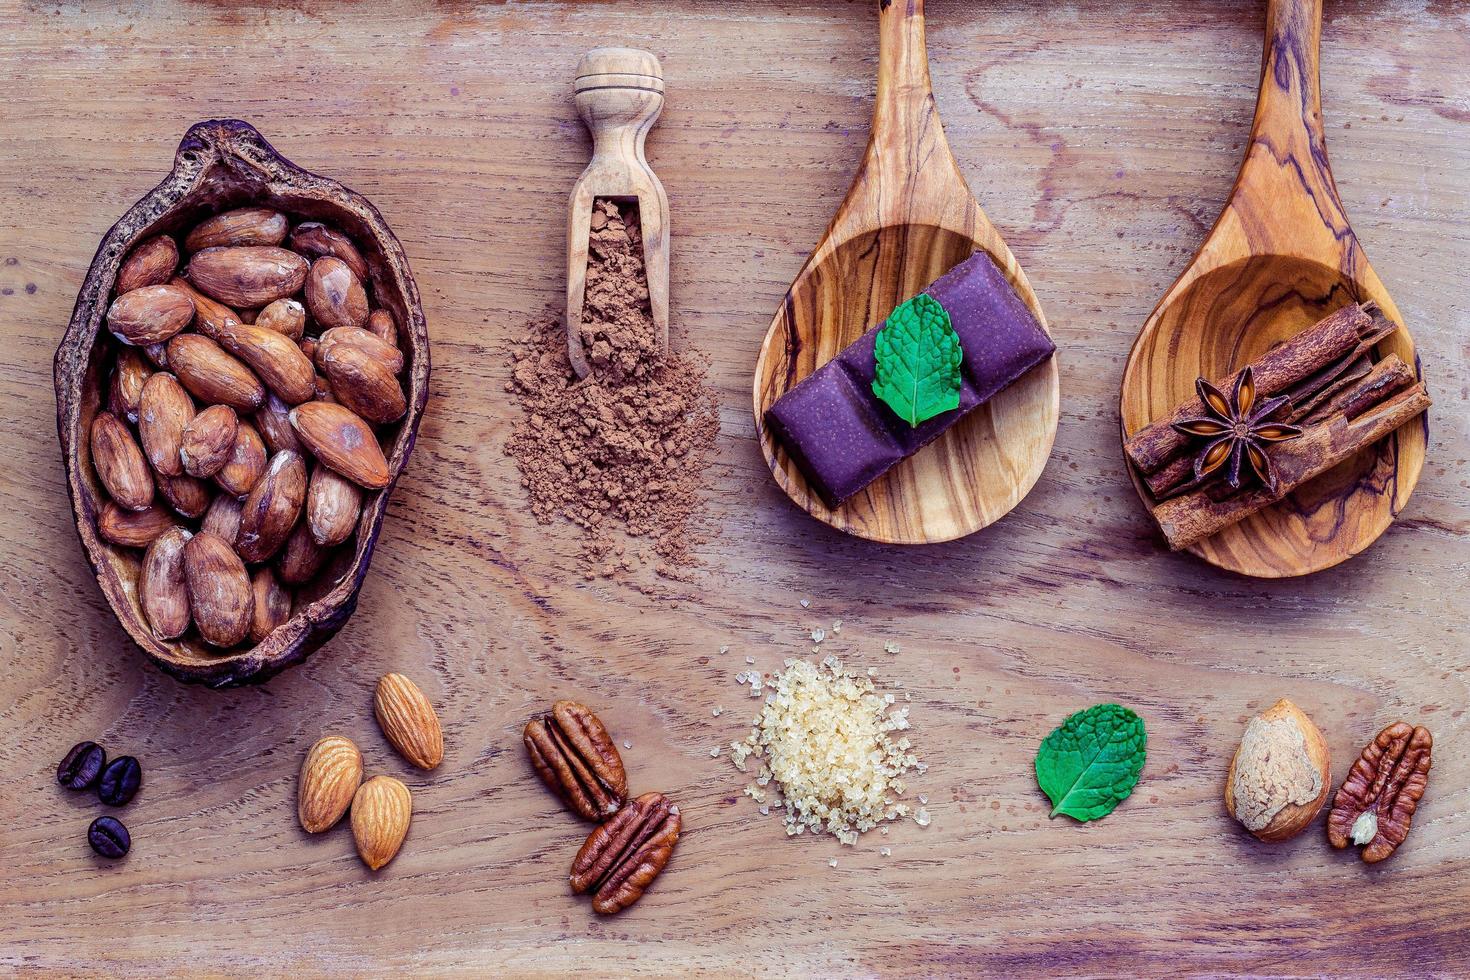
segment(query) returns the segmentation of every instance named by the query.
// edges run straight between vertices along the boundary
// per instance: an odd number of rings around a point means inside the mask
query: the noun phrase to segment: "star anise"
[[[1223,474],[1230,487],[1238,490],[1241,486],[1242,469],[1246,463],[1264,486],[1274,492],[1277,488],[1277,482],[1267,450],[1269,444],[1298,438],[1302,433],[1301,427],[1267,420],[1290,402],[1284,395],[1257,402],[1252,369],[1247,366],[1240,374],[1228,396],[1202,377],[1196,381],[1197,392],[1208,414],[1174,423],[1175,430],[1191,437],[1208,440],[1200,450],[1194,466],[1195,480],[1201,481],[1223,468]]]

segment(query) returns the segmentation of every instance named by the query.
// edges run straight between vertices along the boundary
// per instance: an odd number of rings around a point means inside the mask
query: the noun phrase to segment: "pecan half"
[[[1366,845],[1361,855],[1364,862],[1373,863],[1388,858],[1406,838],[1418,803],[1425,790],[1431,763],[1432,736],[1428,730],[1399,721],[1385,728],[1363,751],[1335,796],[1328,818],[1328,839],[1335,848],[1346,848],[1350,843]]]
[[[574,894],[593,892],[593,909],[600,914],[615,914],[637,902],[668,862],[680,834],[681,820],[679,808],[660,793],[648,793],[630,801],[615,815],[593,831],[578,852],[571,869],[570,882]]]
[[[524,741],[532,763],[541,779],[570,808],[586,819],[602,820],[618,812],[627,796],[627,778],[620,756],[604,726],[591,710],[576,702],[564,700],[555,703],[550,711],[529,721],[524,729]]]

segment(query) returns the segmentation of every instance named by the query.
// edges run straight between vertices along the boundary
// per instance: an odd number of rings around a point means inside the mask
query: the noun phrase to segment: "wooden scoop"
[[[1371,300],[1400,328],[1379,344],[1379,355],[1395,354],[1418,371],[1414,345],[1390,296],[1370,265],[1349,224],[1328,163],[1321,117],[1318,63],[1322,0],[1269,0],[1260,95],[1245,159],[1225,208],[1198,254],[1153,310],[1132,349],[1122,382],[1120,409],[1123,440],[1193,395],[1196,377],[1225,378],[1278,343],[1347,304]],[[1351,460],[1315,479],[1280,502],[1188,549],[1213,564],[1245,575],[1283,577],[1311,573],[1342,561],[1369,546],[1394,520],[1417,483],[1424,461],[1428,424],[1422,416]],[[1135,486],[1151,511],[1155,501],[1133,472]]]
[[[662,185],[645,158],[645,137],[660,116],[665,101],[662,68],[655,54],[632,48],[600,48],[589,51],[580,61],[574,83],[576,108],[593,137],[593,157],[571,192],[568,223],[566,319],[569,359],[579,378],[588,376],[590,369],[580,336],[593,205],[596,198],[610,198],[622,202],[637,200],[650,305],[660,352],[668,349],[669,245],[668,200]]]
[[[1004,272],[1044,329],[1046,320],[1024,273],[972,195],[948,147],[933,99],[925,44],[923,0],[882,0],[879,13],[880,53],[876,102],[867,153],[844,201],[789,290],[764,340],[755,372],[753,394],[756,427],[762,450],[778,485],[811,515],[847,533],[886,543],[920,544],[952,540],[983,528],[1009,512],[1036,483],[1049,457],[1058,421],[1058,372],[1054,358],[1034,369],[835,510],[827,507],[765,426],[765,411],[782,395],[947,270],[983,249]]]

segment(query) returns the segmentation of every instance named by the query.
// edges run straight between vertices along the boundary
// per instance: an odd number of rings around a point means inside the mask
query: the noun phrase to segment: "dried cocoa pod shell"
[[[155,663],[178,678],[222,687],[261,680],[305,658],[343,625],[353,609],[387,507],[387,491],[366,494],[355,550],[336,552],[314,580],[303,585],[295,615],[256,646],[223,650],[203,644],[193,629],[175,641],[156,638],[136,601],[135,584],[139,555],[135,550],[181,520],[159,505],[153,511],[122,514],[113,504],[107,521],[101,516],[111,503],[92,469],[87,445],[91,422],[99,403],[106,403],[112,353],[106,343],[106,310],[114,296],[119,269],[140,243],[162,233],[181,243],[201,217],[240,207],[269,207],[295,221],[324,222],[350,237],[354,257],[336,256],[348,262],[368,260],[354,270],[365,283],[371,267],[373,297],[398,318],[407,365],[403,378],[410,408],[404,419],[380,433],[389,483],[406,464],[427,393],[429,354],[422,311],[403,250],[372,204],[335,182],[302,170],[280,156],[254,129],[238,121],[201,122],[183,139],[170,174],[120,219],[103,239],[77,297],[77,303],[55,361],[58,427],[79,536],[102,591],[122,626]],[[235,308],[211,299],[217,317],[244,323],[256,302],[241,302]],[[214,326],[209,307],[197,301],[193,327],[206,336]],[[121,546],[102,536],[101,526],[122,523],[121,534],[137,545]],[[144,352],[155,366],[167,367],[168,348],[155,344]],[[233,502],[223,493],[204,516],[217,518]],[[151,522],[160,526],[143,537],[130,525]]]
[[[259,643],[290,618],[292,602],[291,595],[281,584],[274,571],[268,566],[262,566],[252,575],[253,613],[249,636],[253,642]]]
[[[208,532],[199,532],[184,545],[184,572],[191,614],[200,634],[206,642],[216,647],[231,648],[247,638],[253,615],[253,590],[243,562],[228,542]]]
[[[241,412],[252,412],[263,403],[266,391],[263,385],[248,367],[207,337],[195,334],[183,334],[170,339],[168,347],[168,357],[171,370],[188,391],[201,401],[213,405],[227,405]]]
[[[180,458],[183,471],[196,478],[209,478],[219,472],[230,459],[238,429],[238,418],[234,409],[227,405],[213,405],[196,414],[186,425],[181,435]]]
[[[195,330],[209,338],[213,339],[222,328],[244,322],[239,313],[200,292],[187,280],[181,277],[175,277],[170,283],[189,293],[195,305],[195,315],[192,324]]]
[[[341,544],[352,535],[360,516],[363,491],[359,486],[326,466],[318,464],[312,469],[306,503],[306,522],[312,536],[320,546],[329,547]]]
[[[218,332],[215,339],[226,350],[247,364],[268,389],[289,404],[297,404],[311,399],[314,395],[315,369],[298,345],[287,336],[265,327],[245,324],[227,325]]]
[[[627,777],[620,755],[602,723],[590,709],[574,701],[562,700],[555,703],[550,711],[531,719],[524,728],[523,739],[533,766],[542,780],[570,809],[589,820],[601,820],[617,812],[627,796]]]
[[[107,316],[108,328],[122,343],[137,346],[144,346],[168,340],[189,325],[195,314],[193,301],[187,292],[172,285],[164,284],[143,287],[118,296],[109,307]]]
[[[155,634],[162,639],[174,639],[184,634],[190,626],[191,616],[184,576],[184,547],[193,534],[183,528],[173,527],[163,533],[147,547],[140,570],[138,586],[139,599],[145,615]]]
[[[371,312],[366,329],[385,343],[397,349],[398,343],[397,326],[395,318],[389,310],[378,309]]]
[[[1429,730],[1399,721],[1385,728],[1364,749],[1334,798],[1327,820],[1328,838],[1333,847],[1341,849],[1353,844],[1363,845],[1362,861],[1373,864],[1391,856],[1407,837],[1417,807],[1427,787],[1433,741]]]
[[[402,370],[403,364],[402,354],[397,347],[384,341],[368,330],[349,327],[339,327],[325,331],[319,339],[313,358],[319,367],[322,367],[323,359],[336,344],[344,344],[357,347],[381,363],[389,373],[396,375]]]
[[[347,236],[319,222],[308,221],[300,224],[291,232],[288,244],[291,249],[314,260],[326,256],[334,257],[346,263],[360,282],[367,283],[369,276],[368,265],[357,248]]]
[[[305,521],[299,521],[286,540],[277,563],[278,572],[282,583],[293,586],[305,585],[316,577],[330,556],[330,551],[316,542]]]
[[[273,453],[290,450],[306,454],[290,423],[289,414],[290,407],[271,392],[254,417],[254,423],[270,452]]]
[[[264,474],[252,489],[242,505],[241,524],[235,540],[235,547],[241,558],[250,563],[266,561],[278,551],[298,521],[306,495],[307,477],[304,461],[299,454],[288,451],[272,456]]]
[[[90,449],[93,466],[98,477],[112,499],[124,509],[139,511],[146,509],[151,505],[154,495],[154,483],[144,454],[125,423],[109,412],[99,412],[93,420],[90,431]]]
[[[111,500],[106,500],[100,510],[97,522],[97,532],[102,539],[113,545],[130,548],[145,548],[158,537],[177,524],[175,517],[162,507],[155,505],[141,511],[132,511],[121,508]]]
[[[340,403],[368,422],[382,424],[395,421],[407,411],[406,400],[398,380],[379,359],[359,346],[343,343],[328,345],[324,342],[319,349],[318,356],[334,396]]]
[[[325,328],[344,327],[362,327],[366,324],[370,311],[366,292],[361,281],[344,261],[333,256],[323,256],[312,263],[305,285],[306,306],[314,320]]]
[[[237,536],[241,518],[242,500],[228,494],[218,494],[205,512],[201,525],[201,530],[215,534],[226,541],[233,542]]]
[[[235,436],[225,464],[215,475],[215,481],[227,494],[240,498],[250,493],[265,473],[268,459],[265,444],[260,436],[248,422],[240,421],[237,426]]]
[[[212,247],[235,246],[277,246],[284,240],[290,227],[285,215],[270,208],[244,207],[214,215],[197,225],[185,238],[185,251],[193,253]]]
[[[340,474],[368,489],[380,489],[390,482],[390,471],[371,428],[357,415],[343,406],[327,402],[315,401],[297,406],[290,411],[289,419],[298,436],[310,452],[320,461]]]
[[[277,332],[299,342],[304,334],[306,315],[304,306],[296,299],[282,299],[274,302],[263,308],[254,320],[254,324]]]
[[[208,484],[201,480],[187,475],[173,477],[157,476],[156,481],[159,494],[165,499],[171,509],[183,517],[193,519],[205,514],[214,496]]]
[[[138,424],[142,391],[147,381],[154,373],[151,364],[138,348],[126,347],[119,352],[112,376],[107,407],[110,412],[132,424]]]
[[[155,473],[165,477],[180,477],[184,472],[180,453],[185,429],[196,414],[194,405],[188,394],[171,373],[159,372],[150,377],[141,392],[138,415],[138,428],[140,441],[145,454]]]
[[[120,267],[115,288],[118,296],[146,286],[167,284],[172,277],[178,265],[179,253],[173,238],[167,235],[157,235],[143,241],[133,248]]]
[[[678,806],[659,793],[648,793],[631,800],[617,813],[592,831],[574,859],[569,879],[572,891],[577,894],[593,892],[593,911],[607,915],[615,914],[636,903],[667,865],[681,832],[681,816]]]
[[[200,291],[218,301],[232,307],[260,307],[298,292],[305,282],[310,265],[305,258],[287,249],[271,246],[224,246],[204,249],[192,256],[184,276]]]

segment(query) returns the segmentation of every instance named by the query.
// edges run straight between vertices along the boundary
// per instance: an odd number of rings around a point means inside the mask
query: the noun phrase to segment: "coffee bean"
[[[57,779],[62,786],[72,790],[81,790],[88,789],[96,783],[106,762],[106,752],[92,741],[83,741],[73,747],[58,766]]]
[[[120,858],[128,853],[131,843],[129,832],[121,822],[110,816],[100,816],[88,828],[88,841],[93,850],[101,856],[112,859]]]
[[[98,787],[98,794],[101,801],[106,804],[119,807],[128,803],[136,793],[141,783],[141,769],[137,760],[130,756],[123,756],[114,760],[104,768]]]

